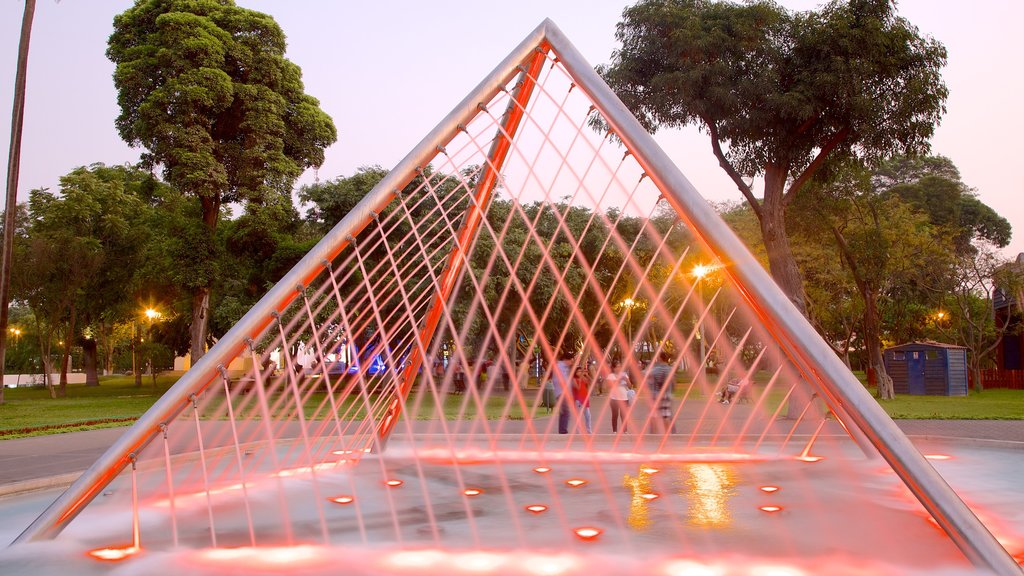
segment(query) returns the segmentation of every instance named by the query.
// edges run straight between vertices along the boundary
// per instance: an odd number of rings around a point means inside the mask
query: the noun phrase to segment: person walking
[[[608,390],[611,415],[611,424],[613,433],[618,432],[618,425],[621,420],[623,433],[628,432],[628,427],[626,417],[630,392],[631,384],[628,374],[622,369],[620,360],[612,359],[610,366],[610,372],[604,376],[603,380]]]
[[[577,413],[577,421],[582,420],[587,434],[592,434],[592,420],[589,400],[591,384],[589,375],[585,367],[580,366],[575,369],[573,381],[573,396]]]
[[[654,421],[657,433],[675,433],[673,421],[672,396],[675,374],[671,365],[672,357],[668,352],[663,350],[659,353],[658,358],[647,372],[646,385],[652,396],[653,403],[657,410],[657,414]],[[661,430],[657,429],[659,425]]]
[[[552,387],[558,412],[558,434],[567,434],[570,414],[570,403],[574,402],[572,387],[571,366],[573,354],[563,351],[552,372],[552,377],[550,383]]]

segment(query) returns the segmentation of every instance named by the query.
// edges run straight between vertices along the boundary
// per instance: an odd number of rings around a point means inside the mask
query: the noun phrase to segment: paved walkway
[[[127,428],[104,429],[0,441],[0,496],[33,490],[68,485],[97,459]],[[1024,420],[898,420],[897,425],[913,439],[961,439],[995,441],[1024,450]],[[604,419],[605,413],[600,407],[600,399],[595,400],[595,432],[610,431],[610,426]],[[416,422],[415,432],[427,434],[438,432],[436,422]],[[678,429],[698,430],[702,428],[694,418],[682,418],[678,424]],[[510,422],[502,427],[502,432],[515,434],[523,429],[523,422]],[[837,423],[831,421],[825,433],[843,433]],[[776,424],[783,432],[791,426],[785,420]],[[549,419],[545,418],[537,422],[547,423]]]

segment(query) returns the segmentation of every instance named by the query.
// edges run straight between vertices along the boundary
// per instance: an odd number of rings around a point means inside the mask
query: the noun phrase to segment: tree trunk
[[[104,375],[109,375],[113,373],[113,345],[112,330],[105,321],[101,319],[97,324],[97,332],[96,336],[98,347],[102,352],[102,369]],[[97,351],[97,359],[100,355]]]
[[[205,353],[205,347],[207,336],[208,314],[210,295],[210,289],[206,287],[196,289],[193,294],[192,309],[193,309],[192,322],[190,330],[191,348],[191,360],[193,366]]]
[[[769,262],[769,269],[772,277],[801,314],[807,316],[806,298],[801,273],[794,257],[785,226],[785,204],[783,200],[786,181],[785,171],[768,166],[765,177],[765,197],[762,206],[760,224],[763,239]]]
[[[52,377],[53,369],[50,354],[51,350],[49,344],[52,333],[39,336],[40,352],[40,362],[43,374],[43,381],[49,393],[50,399],[57,399],[56,389],[53,384]]]
[[[785,228],[785,206],[783,201],[786,181],[786,170],[768,165],[765,174],[765,192],[761,210],[760,227],[769,262],[769,270],[774,280],[802,315],[807,316],[806,297],[801,274],[796,262]],[[786,417],[797,420],[804,413],[806,405],[812,400],[813,395],[804,381],[795,386],[787,406]]]
[[[64,339],[64,348],[62,352],[61,365],[61,371],[59,381],[59,396],[65,398],[68,380],[68,371],[71,352],[73,345],[73,337],[75,333],[77,310],[73,302],[70,307],[70,317],[68,329]]]
[[[17,191],[20,169],[20,156],[26,94],[27,67],[33,18],[36,0],[25,0],[19,46],[12,112],[11,134],[6,185],[6,197],[2,257],[0,257],[0,367],[5,366],[9,313],[11,266],[13,258],[13,246],[17,205]],[[0,382],[0,404],[4,404],[4,386]]]
[[[869,378],[869,384],[874,384],[877,388],[879,398],[885,400],[894,399],[894,392],[893,381],[886,371],[882,354],[880,322],[877,303],[878,299],[877,289],[866,285],[862,291],[865,307],[863,319],[864,339],[867,355]]]
[[[83,357],[83,366],[86,376],[86,386],[99,386],[97,368],[98,345],[96,340],[91,338],[87,338],[82,341]]]

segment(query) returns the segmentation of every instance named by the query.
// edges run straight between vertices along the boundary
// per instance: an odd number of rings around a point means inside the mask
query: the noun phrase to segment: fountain
[[[523,574],[617,573],[702,574],[1020,573],[1020,567],[786,300],[767,274],[551,22],[539,26],[79,480],[33,521],[0,558],[3,572],[52,573],[75,561],[76,572],[150,574],[170,572],[433,573],[441,571]],[[622,406],[627,424],[611,434],[610,401],[599,385],[617,360],[636,388],[636,399]],[[592,380],[577,404],[558,394],[578,367]],[[721,387],[732,378],[751,383],[730,403],[723,402]],[[593,435],[579,421],[587,406],[594,415]],[[250,366],[240,374],[226,369],[240,357]]]

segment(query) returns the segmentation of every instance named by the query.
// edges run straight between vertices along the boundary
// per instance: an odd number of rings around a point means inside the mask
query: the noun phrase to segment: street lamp
[[[632,331],[631,313],[633,308],[639,303],[631,298],[627,298],[619,303],[620,308],[626,310],[626,316],[627,334],[630,353],[631,357],[634,350],[634,345]]]
[[[151,330],[153,322],[157,321],[163,316],[160,312],[151,308],[147,308],[144,312],[147,319],[147,338],[152,342]],[[152,343],[147,350],[148,354],[147,365],[154,383],[155,386],[155,371],[152,360]]]
[[[706,347],[703,322],[698,313],[697,332],[696,338],[699,340],[699,354],[700,364],[699,375],[703,375],[706,378],[707,359],[706,358]],[[696,264],[690,274],[695,277],[696,281],[695,289],[699,298],[700,298],[703,304],[702,282],[705,277],[712,271],[712,267],[704,264]]]
[[[17,350],[19,349],[20,337],[22,333],[21,329],[14,327],[10,327],[9,331],[14,340],[15,344],[14,348]],[[20,370],[18,370],[18,375],[15,386],[17,388],[20,384]],[[14,369],[16,366],[17,359],[11,358],[12,369]],[[9,356],[5,356],[5,361]],[[4,371],[6,374],[6,365]],[[1,386],[5,384],[0,384]]]

